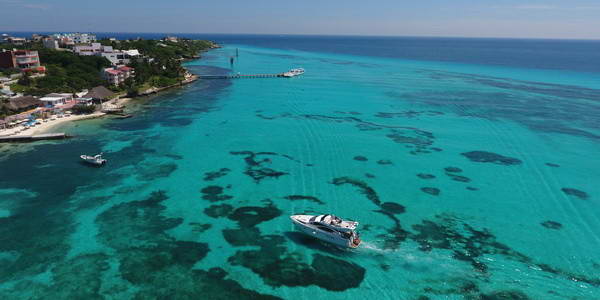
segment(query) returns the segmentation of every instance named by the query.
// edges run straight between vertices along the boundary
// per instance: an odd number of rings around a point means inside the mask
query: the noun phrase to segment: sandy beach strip
[[[48,121],[42,123],[23,131],[22,132],[23,127],[21,126],[4,130],[0,130],[0,136],[27,136],[39,134],[50,133],[56,126],[64,124],[70,122],[81,120],[97,118],[107,114],[100,112],[84,115],[73,115],[67,116],[53,120],[48,119]]]

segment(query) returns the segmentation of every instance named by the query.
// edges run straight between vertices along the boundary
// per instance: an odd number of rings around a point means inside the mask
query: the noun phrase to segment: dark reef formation
[[[213,185],[212,186],[208,186],[201,189],[202,197],[202,199],[207,200],[211,202],[215,202],[227,200],[228,200],[234,197],[232,196],[223,194],[224,188],[219,186]]]
[[[438,188],[430,187],[422,187],[421,190],[422,191],[425,193],[435,196],[438,196],[440,194],[440,190]]]
[[[298,200],[306,200],[319,204],[325,204],[324,202],[320,200],[316,197],[312,196],[298,195],[288,195],[290,196],[285,196],[284,199],[295,201]]]
[[[562,228],[562,224],[558,222],[549,220],[547,221],[543,221],[545,222],[539,223],[544,227],[550,229],[558,230]]]
[[[355,187],[359,190],[361,194],[365,195],[368,199],[376,205],[379,206],[381,205],[381,201],[378,196],[374,189],[364,182],[359,180],[348,177],[339,177],[333,179],[331,183],[335,185],[343,185],[347,184],[351,185]]]
[[[213,268],[207,271],[193,269],[194,264],[204,258],[210,250],[207,244],[188,241],[177,241],[165,232],[181,224],[182,219],[165,217],[161,215],[165,207],[162,202],[168,198],[164,192],[158,191],[153,193],[145,200],[128,202],[113,206],[98,216],[96,220],[100,231],[98,238],[101,242],[115,251],[118,259],[118,270],[122,278],[136,287],[134,299],[161,298],[169,298],[176,294],[183,299],[216,298],[231,297],[246,299],[262,298],[273,299],[277,298],[245,289],[238,283],[232,280],[226,279],[227,273],[219,268]],[[89,287],[91,281],[77,285],[80,291],[86,291],[80,287]],[[98,295],[86,295],[88,299],[96,299]],[[76,272],[78,277],[81,271],[88,268],[83,268]],[[96,277],[102,273],[96,271]]]
[[[312,114],[310,115],[303,115],[297,116],[302,118],[340,123],[355,123],[357,128],[362,131],[372,131],[385,130],[388,132],[386,136],[396,143],[404,145],[406,148],[413,149],[408,153],[415,155],[426,153],[430,153],[429,148],[433,145],[435,137],[432,133],[415,127],[387,125],[366,121],[356,117],[346,116],[336,116],[316,115]]]
[[[583,200],[587,200],[589,197],[589,196],[586,192],[573,188],[562,188],[561,191],[570,196],[573,196]]]
[[[471,181],[469,177],[458,175],[451,173],[447,173],[445,174],[453,180],[453,181],[464,182],[469,182]]]
[[[238,229],[223,229],[223,236],[228,243],[235,247],[248,246],[257,247],[252,250],[240,250],[228,259],[229,263],[247,268],[261,277],[266,284],[276,287],[283,286],[290,287],[316,285],[331,291],[342,291],[352,288],[358,287],[364,278],[366,270],[358,265],[347,261],[319,254],[313,254],[311,263],[307,262],[303,255],[288,250],[283,237],[279,235],[262,235],[256,225],[266,222],[281,215],[282,212],[267,200],[267,205],[263,207],[253,206],[241,207],[233,211],[228,218],[238,223]]]
[[[382,118],[392,118],[396,117],[409,118],[413,118],[421,116],[437,116],[444,115],[444,113],[443,112],[435,111],[416,111],[408,110],[410,111],[396,112],[378,112],[375,116],[375,117]]]
[[[177,169],[177,165],[174,163],[167,163],[155,164],[143,163],[136,167],[137,179],[143,181],[152,181],[156,179],[161,178],[167,177]]]
[[[390,213],[391,214],[400,214],[405,212],[405,208],[404,206],[397,203],[391,202],[383,202],[380,207],[386,212]]]
[[[436,176],[431,174],[421,173],[417,174],[417,178],[418,176],[419,178],[427,180],[428,179],[432,179],[436,178]]]
[[[518,165],[522,163],[522,161],[516,158],[507,157],[502,155],[490,152],[484,151],[473,151],[469,152],[465,152],[460,154],[466,157],[470,160],[474,162],[489,163],[504,165]]]
[[[222,204],[220,205],[212,205],[204,209],[204,213],[209,216],[213,218],[226,217],[232,212],[234,208],[231,205],[227,204]]]
[[[299,162],[299,161],[288,155],[271,152],[263,152],[241,151],[233,151],[229,154],[244,156],[244,160],[246,163],[246,169],[244,173],[252,178],[256,183],[260,183],[263,179],[268,178],[277,178],[281,176],[288,175],[288,172],[278,171],[264,166],[272,163],[272,157],[282,157],[292,161]]]
[[[222,168],[219,170],[210,172],[206,172],[204,177],[203,180],[206,181],[212,181],[216,179],[227,175],[231,170],[227,168]]]
[[[360,180],[348,177],[339,177],[333,179],[331,183],[337,186],[349,184],[357,188],[359,192],[379,208],[376,212],[384,215],[393,221],[394,226],[386,229],[386,233],[376,236],[384,240],[384,247],[387,249],[397,249],[402,241],[404,241],[408,235],[408,232],[403,229],[399,219],[394,215],[406,212],[405,211],[405,207],[399,204],[390,202],[382,202],[374,189],[364,182]]]
[[[452,166],[444,168],[445,173],[446,172],[453,173],[458,173],[462,172],[462,169],[461,169],[457,167],[453,167]]]

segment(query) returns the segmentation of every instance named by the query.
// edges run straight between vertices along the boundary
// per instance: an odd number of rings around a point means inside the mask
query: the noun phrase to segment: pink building
[[[125,66],[116,67],[104,69],[103,74],[103,78],[107,80],[111,84],[117,86],[125,82],[127,78],[135,76],[135,72],[134,68],[129,67]]]
[[[23,50],[17,50],[9,51],[3,50],[0,53],[0,68],[17,68],[23,71],[32,71],[45,72],[45,67],[41,66],[39,56],[37,51]]]

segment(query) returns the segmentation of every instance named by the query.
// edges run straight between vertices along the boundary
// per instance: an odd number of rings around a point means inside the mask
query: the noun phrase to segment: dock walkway
[[[63,133],[50,133],[48,134],[29,135],[23,136],[0,136],[0,143],[13,142],[29,142],[43,140],[51,140],[64,139],[69,137],[67,134]]]
[[[255,78],[272,78],[285,77],[282,73],[279,73],[275,74],[243,74],[221,75],[199,75],[200,79],[234,79]]]

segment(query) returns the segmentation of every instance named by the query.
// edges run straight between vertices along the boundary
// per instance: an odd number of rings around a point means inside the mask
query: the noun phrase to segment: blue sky
[[[600,39],[600,0],[421,0],[417,1],[397,0],[362,1],[356,0],[253,0],[206,1],[200,0],[119,0],[86,1],[78,0],[0,0],[0,31],[68,31],[229,33],[386,35],[492,37],[516,37]]]

